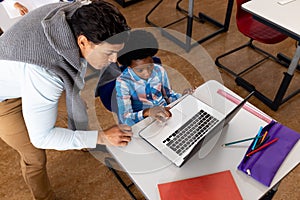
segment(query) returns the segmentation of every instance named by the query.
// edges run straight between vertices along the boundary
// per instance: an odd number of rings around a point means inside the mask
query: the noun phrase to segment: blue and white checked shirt
[[[160,105],[165,106],[181,97],[181,94],[175,93],[171,88],[167,74],[164,68],[158,64],[154,64],[154,68],[151,75],[149,79],[147,80],[142,79],[134,73],[134,71],[129,67],[125,69],[121,75],[117,78],[116,83],[116,88],[118,108],[118,116],[121,123],[131,126],[143,119],[143,110],[151,107]]]

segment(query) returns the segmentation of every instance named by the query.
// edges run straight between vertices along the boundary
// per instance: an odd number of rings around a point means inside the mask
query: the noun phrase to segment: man
[[[132,133],[130,127],[125,125],[118,127],[116,126],[104,131],[100,130],[87,131],[87,114],[85,106],[80,96],[80,91],[84,86],[84,78],[87,63],[97,69],[102,69],[117,60],[117,52],[122,49],[127,38],[128,34],[121,34],[121,37],[111,37],[129,29],[125,19],[121,13],[109,3],[100,1],[84,5],[79,2],[50,4],[31,11],[12,27],[0,36],[0,137],[20,154],[22,174],[32,194],[35,199],[54,199],[55,195],[51,188],[47,174],[45,149],[67,150],[71,149],[94,148],[98,144],[125,146],[131,139]],[[66,93],[66,100],[68,115],[69,129],[55,127],[59,99],[64,89]]]

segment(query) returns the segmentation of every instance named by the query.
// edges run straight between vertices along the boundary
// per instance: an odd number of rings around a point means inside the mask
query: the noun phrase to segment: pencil
[[[223,144],[222,146],[231,146],[229,145],[240,143],[251,140],[258,138],[261,138],[263,136],[259,136],[257,137],[248,138],[244,139],[235,141]]]
[[[246,157],[249,157],[255,153],[267,147],[272,144],[278,140],[278,138],[274,138],[274,139],[258,148],[252,151],[250,151],[247,155],[246,153]]]
[[[253,144],[252,149],[253,150],[254,150],[258,141],[258,138],[256,138]],[[257,134],[257,136],[260,136],[261,132],[263,128],[262,126],[261,126]]]
[[[265,141],[260,142],[257,146],[256,148],[258,148],[265,144],[268,140],[269,140],[270,136],[268,136],[263,140]]]
[[[260,145],[265,139],[267,134],[268,134],[268,130],[267,132],[266,130],[263,136],[259,142]]]

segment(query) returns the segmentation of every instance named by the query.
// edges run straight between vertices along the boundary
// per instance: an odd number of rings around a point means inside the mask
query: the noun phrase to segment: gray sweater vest
[[[75,130],[87,130],[88,120],[86,109],[79,93],[84,86],[84,81],[80,74],[82,70],[80,59],[80,51],[75,38],[66,20],[69,17],[82,5],[79,1],[75,3],[64,3],[50,4],[30,12],[8,30],[1,35],[0,40],[0,60],[10,60],[34,64],[42,67],[54,73],[62,79],[66,92],[66,100],[68,115],[69,128]]]

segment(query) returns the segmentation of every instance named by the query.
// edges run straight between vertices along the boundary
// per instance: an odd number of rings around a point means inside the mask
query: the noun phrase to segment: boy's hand
[[[188,94],[192,94],[195,90],[194,88],[187,88],[186,90],[185,88],[182,95]]]
[[[173,115],[171,113],[169,110],[171,108],[159,106],[155,106],[155,107],[148,109],[146,109],[144,113],[144,117],[147,117],[148,116],[153,118],[159,121],[160,122],[164,122]]]

